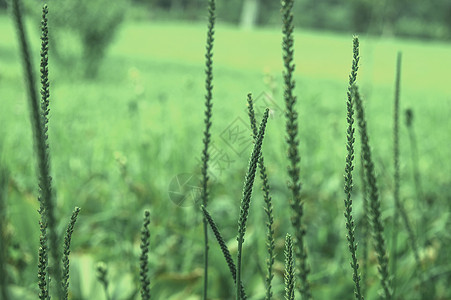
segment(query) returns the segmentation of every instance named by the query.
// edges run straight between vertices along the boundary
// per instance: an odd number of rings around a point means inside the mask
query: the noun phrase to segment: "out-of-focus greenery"
[[[86,0],[79,1],[63,0],[50,0],[45,2],[50,6],[52,17],[49,21],[49,25],[52,29],[51,41],[53,48],[53,57],[66,65],[69,69],[75,63],[81,63],[84,67],[84,76],[88,78],[95,78],[101,63],[117,31],[123,20],[129,1],[127,0],[110,1],[106,0],[98,0],[94,1]],[[25,2],[27,10],[36,21],[40,20],[40,12],[41,1],[27,0]],[[77,48],[81,48],[81,57],[74,58],[73,54],[77,52]]]
[[[325,0],[318,1],[310,0],[297,0],[294,5],[295,25],[306,28],[323,29],[332,31],[351,32],[355,33],[370,32],[376,35],[412,36],[426,38],[451,39],[451,2],[447,0],[424,1],[420,0],[395,0],[387,1],[353,0],[347,1]],[[205,1],[199,0],[134,0],[133,2],[141,6],[141,10],[147,10],[147,16],[154,19],[169,18],[192,20],[193,19],[204,20]],[[226,1],[218,1],[218,16],[220,20],[237,24],[240,23],[245,2],[250,2],[254,1],[259,3],[256,21],[258,25],[274,25],[280,23],[280,1],[268,0],[230,0]]]
[[[120,29],[95,81],[83,78],[84,68],[75,63],[70,69],[54,61],[50,44],[50,128],[51,166],[56,194],[58,216],[68,216],[75,205],[82,208],[72,241],[70,291],[71,299],[105,299],[102,285],[96,279],[96,264],[101,261],[108,267],[109,293],[117,299],[129,299],[138,294],[140,230],[143,210],[147,208],[151,211],[150,263],[151,295],[156,299],[199,299],[202,283],[202,214],[196,205],[177,206],[171,201],[168,192],[172,180],[180,173],[196,174],[199,169],[203,117],[205,25],[173,22],[128,22]],[[369,130],[380,187],[384,222],[388,233],[392,230],[392,107],[396,52],[402,49],[404,60],[401,93],[401,109],[412,108],[415,114],[414,124],[420,153],[419,163],[426,203],[417,204],[413,185],[407,131],[401,126],[401,195],[419,236],[420,256],[426,267],[426,278],[434,282],[433,288],[437,299],[450,299],[449,285],[451,269],[448,250],[451,244],[450,227],[451,163],[450,157],[451,99],[447,73],[451,68],[451,46],[445,43],[371,38],[362,37],[360,82],[365,100]],[[299,30],[295,37],[296,75],[300,129],[301,176],[311,273],[312,292],[317,299],[350,299],[353,287],[346,244],[343,214],[343,174],[345,161],[346,107],[346,89],[352,52],[351,36]],[[275,277],[273,285],[275,298],[283,296],[283,250],[285,233],[290,229],[286,168],[282,88],[281,33],[275,29],[243,31],[219,22],[216,30],[212,145],[228,157],[229,162],[217,161],[221,168],[214,168],[209,209],[228,244],[232,255],[236,255],[236,229],[242,185],[251,147],[239,155],[227,144],[228,128],[242,119],[247,125],[246,94],[253,91],[257,109],[269,105],[272,111],[263,148],[273,194],[276,243]],[[8,270],[11,291],[17,299],[37,299],[36,264],[39,239],[37,188],[33,156],[32,137],[17,45],[11,20],[6,15],[0,15],[0,40],[9,42],[0,44],[0,162],[10,173],[7,197]],[[256,190],[249,216],[248,235],[244,244],[243,281],[252,300],[264,297],[265,219],[262,195]],[[415,299],[414,260],[404,231],[399,231],[397,293],[407,299]],[[218,246],[212,243],[210,253],[210,295],[219,299],[233,298],[233,282]],[[374,252],[370,252],[369,299],[375,299],[379,288]],[[354,198],[357,240],[361,218],[361,187],[356,182]],[[37,66],[39,43],[36,23],[30,22],[28,27]],[[81,55],[82,51],[74,40],[73,55]],[[68,221],[60,219],[61,234]],[[424,205],[427,209],[419,212],[418,205]],[[428,222],[420,226],[422,217]]]
[[[451,2],[447,0],[424,1],[420,0],[395,0],[387,1],[353,0],[347,1],[325,0],[318,1],[310,0],[297,0],[294,7],[295,17],[295,26],[314,29],[324,29],[332,31],[359,33],[369,32],[375,35],[414,37],[449,40],[451,36]],[[53,1],[59,5],[66,6],[67,2],[72,8],[73,16],[68,18],[77,20],[76,24],[70,21],[66,24],[72,27],[87,17],[82,15],[88,2],[94,10],[100,8],[105,18],[104,20],[96,19],[99,24],[106,24],[111,11],[116,7],[122,6],[124,2],[131,3],[134,10],[132,14],[135,18],[156,19],[161,20],[165,19],[204,20],[206,4],[205,0],[124,0],[109,2],[103,0],[91,1]],[[228,0],[226,1],[218,1],[217,12],[219,20],[236,24],[240,24],[244,2],[255,1],[253,0]],[[279,1],[269,0],[255,0],[259,7],[256,20],[257,25],[276,25],[280,23]],[[6,8],[7,0],[0,0],[0,9]],[[96,25],[88,18],[89,26]],[[36,3],[41,1],[27,0]]]

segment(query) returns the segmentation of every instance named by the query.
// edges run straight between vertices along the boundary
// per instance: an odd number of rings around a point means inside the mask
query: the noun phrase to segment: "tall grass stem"
[[[356,82],[359,60],[359,42],[358,37],[354,37],[353,42],[353,58],[351,72],[349,79],[349,84],[347,94],[347,118],[346,118],[348,126],[347,131],[347,143],[346,147],[347,151],[344,182],[345,201],[344,199],[345,210],[344,214],[346,221],[348,248],[351,255],[351,267],[353,271],[353,280],[355,284],[354,292],[356,299],[363,300],[360,284],[359,264],[357,258],[357,243],[355,239],[355,225],[352,213],[352,200],[351,196],[353,185],[353,181],[352,172],[354,168],[353,161],[354,163],[354,144],[355,140],[354,135],[355,130],[354,127],[354,110],[352,98],[352,88]]]
[[[258,164],[260,172],[260,177],[262,181],[262,187],[265,205],[265,212],[267,217],[267,221],[266,225],[267,227],[266,244],[268,253],[266,262],[267,270],[265,280],[266,287],[266,291],[265,300],[269,300],[273,297],[272,288],[272,280],[274,276],[273,270],[273,266],[275,261],[275,256],[274,252],[275,246],[274,235],[273,222],[274,224],[273,212],[272,199],[270,195],[270,189],[269,182],[265,165],[264,160],[263,154],[261,154]],[[258,132],[254,109],[253,105],[252,94],[248,94],[248,113],[253,134],[254,142],[257,138]]]
[[[80,207],[75,207],[68,225],[66,231],[63,248],[63,257],[62,262],[63,266],[62,281],[62,287],[65,300],[69,299],[68,298],[69,292],[68,287],[69,289],[69,273],[70,267],[69,269],[70,263],[69,259],[70,251],[70,247],[75,224],[77,220],[80,211]]]
[[[371,237],[370,228],[370,221],[368,199],[368,190],[365,175],[364,163],[363,158],[363,154],[361,154],[360,157],[361,166],[360,170],[360,174],[362,186],[363,213],[362,220],[362,248],[362,270],[361,283],[362,297],[366,298],[365,297],[367,292],[367,279],[368,275],[369,255],[369,241]]]
[[[295,266],[294,261],[293,246],[292,239],[291,235],[287,234],[285,241],[285,272],[284,276],[285,288],[285,300],[295,300]]]
[[[238,233],[237,237],[238,245],[237,261],[236,298],[238,300],[242,299],[241,295],[241,291],[239,283],[241,282],[241,270],[242,250],[242,246],[244,242],[244,237],[246,229],[246,225],[249,211],[252,192],[258,160],[259,160],[261,153],[261,149],[265,132],[269,111],[270,110],[266,109],[262,120],[260,124],[258,135],[255,141],[250,160],[248,170],[246,174],[241,203],[239,219],[238,224]]]
[[[150,212],[146,210],[145,212],[142,229],[141,230],[141,242],[140,249],[141,247],[140,265],[140,271],[141,293],[141,300],[150,300],[150,280],[148,274],[149,270],[148,265],[148,257],[150,241],[150,233],[149,229],[150,219]]]
[[[381,295],[383,300],[388,300],[392,299],[392,289],[390,280],[391,278],[388,268],[389,263],[387,253],[384,236],[384,227],[381,218],[381,205],[379,197],[379,193],[376,180],[374,165],[372,158],[371,149],[369,143],[369,139],[367,131],[367,127],[362,100],[356,84],[352,86],[352,97],[355,103],[361,140],[362,145],[365,171],[369,192],[369,200],[371,217],[371,221],[374,245],[377,256],[378,264],[378,269],[380,276],[381,285],[383,290]]]
[[[421,174],[419,168],[419,161],[418,146],[415,132],[413,124],[414,120],[414,114],[412,109],[406,109],[405,114],[406,119],[405,119],[409,137],[411,157],[412,169],[414,184],[415,188],[415,192],[417,203],[417,209],[420,211],[425,211],[427,208],[425,204],[426,199],[425,199],[422,185]],[[418,233],[419,237],[421,237],[420,241],[423,245],[425,242],[424,234],[421,233],[425,231],[424,228],[428,225],[428,221],[425,214],[421,214],[421,220],[418,224]]]
[[[310,284],[308,280],[309,269],[307,259],[307,250],[304,241],[306,230],[302,221],[303,213],[303,206],[300,193],[301,188],[300,177],[300,157],[298,151],[299,142],[298,137],[298,114],[296,110],[296,97],[294,94],[295,83],[293,74],[295,69],[294,58],[294,39],[293,34],[294,30],[293,19],[293,0],[281,0],[282,7],[281,10],[283,23],[282,30],[283,36],[282,49],[284,69],[283,73],[284,83],[284,96],[286,108],[285,117],[286,115],[286,125],[289,166],[288,165],[289,187],[291,191],[291,206],[293,213],[291,220],[295,235],[295,253],[297,258],[299,269],[298,275],[300,279],[299,292],[301,293],[303,300],[311,300]]]
[[[208,0],[208,26],[206,46],[206,52],[205,56],[206,60],[206,70],[205,68],[206,78],[205,113],[205,117],[204,122],[205,126],[203,142],[202,161],[202,184],[201,182],[202,190],[202,204],[207,208],[208,200],[208,178],[209,147],[211,136],[210,130],[212,123],[212,101],[213,79],[213,47],[214,37],[215,15],[215,0]],[[208,252],[209,248],[208,243],[208,234],[207,221],[204,217],[203,221],[204,241],[204,274],[203,299],[207,300],[208,282]]]
[[[393,298],[396,298],[397,268],[397,246],[399,218],[400,197],[399,193],[400,187],[400,176],[399,147],[399,113],[400,91],[401,64],[402,58],[402,54],[400,51],[397,56],[395,84],[394,107],[393,143],[394,171],[394,188],[393,192],[394,200],[394,208],[393,223],[392,236],[391,261],[393,278],[392,276],[393,290]]]
[[[17,30],[21,52],[21,57],[23,61],[24,75],[27,85],[32,128],[34,133],[34,140],[38,164],[38,175],[40,193],[39,200],[41,204],[40,211],[41,216],[45,215],[41,226],[47,227],[48,222],[49,234],[49,247],[53,261],[52,276],[57,283],[56,287],[58,298],[63,300],[63,292],[61,286],[61,265],[59,257],[58,244],[57,224],[55,216],[52,195],[48,146],[48,136],[47,134],[49,90],[48,73],[48,37],[47,16],[48,10],[47,5],[43,5],[43,11],[41,25],[41,81],[42,85],[41,92],[41,110],[39,107],[35,83],[34,74],[31,62],[31,56],[22,17],[21,6],[19,0],[12,0],[13,15]]]
[[[202,204],[201,208],[205,218],[206,218],[214,234],[223,254],[230,271],[235,284],[236,284],[236,267],[229,250],[224,239],[223,238],[217,226],[209,212],[206,209]],[[241,299],[245,300],[247,297],[244,288],[244,287],[241,282],[240,284],[241,294]]]

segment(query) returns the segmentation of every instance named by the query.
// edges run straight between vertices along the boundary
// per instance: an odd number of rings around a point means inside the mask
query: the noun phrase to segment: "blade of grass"
[[[294,294],[295,290],[295,269],[294,265],[293,246],[292,239],[291,235],[287,234],[285,241],[285,272],[284,276],[285,288],[285,300],[294,300],[295,298]]]
[[[249,210],[252,192],[255,176],[257,165],[259,159],[261,154],[261,149],[268,117],[269,110],[266,109],[262,120],[260,124],[259,131],[256,141],[255,141],[249,164],[248,170],[246,174],[241,203],[239,220],[238,223],[238,232],[237,239],[238,243],[237,266],[237,277],[236,282],[239,283],[241,282],[241,268],[242,250],[242,246],[244,242],[244,237],[246,229],[246,224]],[[236,299],[238,300],[242,299],[240,285],[236,283]]]
[[[49,247],[53,261],[52,275],[57,283],[56,286],[57,294],[59,299],[63,299],[63,292],[61,288],[61,266],[59,256],[58,245],[57,222],[55,216],[53,203],[50,172],[48,136],[47,134],[49,96],[48,65],[48,37],[47,16],[48,10],[47,5],[43,5],[43,11],[41,25],[41,82],[42,86],[41,91],[41,109],[39,109],[38,100],[35,84],[34,74],[31,62],[31,58],[28,41],[23,23],[21,9],[19,0],[12,0],[13,15],[17,30],[23,63],[24,71],[24,76],[26,80],[28,89],[28,96],[31,118],[31,122],[34,134],[34,141],[38,164],[38,175],[40,193],[39,194],[41,221],[41,226],[49,228]]]
[[[299,291],[304,300],[310,300],[312,297],[310,289],[310,284],[308,280],[309,268],[307,261],[307,251],[304,241],[306,230],[302,221],[303,213],[303,204],[300,193],[301,186],[300,179],[300,171],[299,167],[300,157],[298,151],[299,142],[298,137],[298,124],[297,119],[298,115],[295,109],[296,99],[294,92],[295,83],[293,76],[295,67],[293,55],[294,53],[294,42],[293,33],[294,29],[293,20],[293,0],[282,0],[282,4],[283,38],[282,48],[284,68],[283,76],[284,78],[284,96],[286,107],[286,126],[289,164],[288,168],[289,184],[289,188],[291,191],[291,207],[294,215],[291,219],[295,234],[295,252],[299,266],[298,275],[300,279]]]
[[[73,212],[69,223],[66,230],[66,234],[64,239],[63,256],[62,262],[63,266],[62,280],[62,287],[64,295],[64,299],[66,300],[68,299],[69,277],[69,267],[70,263],[69,258],[71,241],[74,228],[80,209],[79,207],[75,207]]]
[[[109,293],[108,288],[109,288],[108,271],[107,265],[103,263],[99,263],[97,266],[97,278],[102,285],[104,290],[105,296],[107,300],[112,300],[112,298]]]
[[[374,245],[376,251],[378,262],[378,270],[380,274],[380,279],[383,290],[382,299],[388,300],[392,299],[392,289],[390,280],[390,276],[388,268],[388,260],[386,247],[384,237],[384,227],[381,218],[381,207],[374,168],[367,130],[367,126],[361,97],[356,85],[353,85],[351,90],[352,94],[352,98],[355,102],[356,109],[361,138],[366,178],[369,190],[369,200],[371,217],[371,221]]]
[[[367,291],[367,281],[369,261],[369,251],[370,229],[370,220],[368,204],[368,192],[365,174],[363,155],[361,155],[360,158],[361,165],[360,172],[362,187],[363,211],[363,219],[361,229],[362,227],[362,234],[363,238],[362,245],[362,258],[363,262],[362,271],[361,285],[362,295],[365,298]]]
[[[140,266],[140,271],[141,293],[141,300],[150,300],[150,281],[148,277],[148,258],[149,246],[150,232],[148,227],[150,223],[150,212],[146,210],[143,222],[143,226],[141,232],[141,242],[140,249],[141,247]]]
[[[357,243],[355,240],[355,225],[352,213],[352,200],[351,195],[353,184],[352,172],[354,168],[353,162],[354,160],[354,144],[355,140],[354,135],[355,130],[354,127],[354,111],[352,97],[352,88],[356,81],[359,59],[359,42],[358,37],[354,37],[353,42],[353,59],[351,73],[349,77],[349,84],[347,94],[347,121],[348,125],[347,132],[347,146],[346,144],[347,151],[345,171],[344,191],[347,198],[344,200],[345,210],[344,214],[346,221],[348,248],[351,255],[351,266],[353,270],[353,280],[355,284],[354,292],[356,299],[363,300],[360,284],[359,265],[357,258]]]
[[[211,216],[204,206],[202,204],[201,208],[205,218],[206,218],[213,232],[220,247],[222,252],[233,278],[235,285],[236,283],[236,267],[229,250],[216,224]],[[241,293],[241,297],[243,300],[247,299],[247,297],[243,286],[241,282],[240,284]]]
[[[266,168],[264,162],[263,154],[261,154],[258,164],[260,171],[260,177],[263,184],[262,188],[266,207],[265,206],[265,211],[268,220],[266,224],[267,228],[267,234],[266,239],[267,249],[268,253],[266,263],[267,267],[267,271],[265,280],[266,286],[266,293],[265,300],[270,300],[273,294],[272,291],[272,280],[274,276],[273,271],[273,267],[275,259],[274,251],[275,247],[274,236],[274,232],[273,225],[274,221],[273,216],[272,199],[270,195],[270,190]],[[253,105],[252,95],[248,93],[248,113],[253,134],[254,142],[257,138],[258,132]]]
[[[428,208],[425,205],[425,199],[422,184],[421,176],[419,168],[419,163],[418,146],[415,131],[413,126],[414,114],[412,109],[406,109],[405,113],[406,119],[406,126],[408,131],[409,137],[411,157],[412,168],[415,190],[417,201],[417,209],[420,211],[424,211]],[[425,244],[424,234],[421,234],[422,230],[424,233],[424,227],[425,229],[428,223],[426,218],[426,214],[421,214],[421,221],[418,226],[418,233],[421,238],[419,242]]]
[[[208,26],[206,46],[206,52],[205,56],[206,60],[206,85],[205,108],[205,121],[204,119],[205,126],[203,142],[204,147],[202,153],[202,184],[201,182],[202,189],[202,193],[201,197],[202,201],[202,205],[207,206],[208,202],[208,175],[209,147],[211,135],[210,130],[212,123],[211,119],[212,115],[212,95],[213,83],[212,85],[213,77],[213,48],[214,36],[215,14],[215,0],[208,0]],[[204,217],[203,221],[204,241],[204,276],[203,299],[207,300],[208,282],[208,234],[207,221]]]
[[[402,55],[399,51],[397,58],[395,86],[394,107],[393,144],[394,168],[394,188],[393,192],[394,200],[394,210],[393,221],[391,258],[391,266],[393,277],[392,276],[393,288],[393,297],[396,298],[397,268],[397,245],[399,217],[399,213],[400,201],[399,197],[400,181],[399,151],[399,99],[400,89],[401,63]]]

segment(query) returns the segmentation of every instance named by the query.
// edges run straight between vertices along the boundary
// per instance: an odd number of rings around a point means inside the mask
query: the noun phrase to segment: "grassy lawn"
[[[129,299],[138,281],[139,233],[143,209],[151,210],[151,279],[154,299],[200,299],[202,258],[201,216],[197,206],[178,207],[167,193],[178,174],[198,174],[203,125],[205,24],[180,23],[128,23],[122,27],[103,64],[98,79],[89,81],[80,76],[81,61],[71,38],[64,39],[74,58],[69,67],[54,62],[50,51],[51,108],[50,119],[50,141],[52,165],[59,217],[67,221],[74,206],[80,206],[82,210],[73,239],[71,286],[74,299],[103,299],[104,295],[100,284],[94,278],[96,262],[104,261],[110,269],[111,294],[120,299]],[[359,81],[365,98],[371,143],[373,147],[383,206],[383,216],[389,235],[393,210],[392,187],[392,135],[395,62],[397,50],[403,52],[401,92],[401,109],[412,108],[420,158],[419,164],[425,196],[431,203],[426,214],[431,223],[421,230],[422,241],[429,240],[422,250],[424,262],[433,270],[450,267],[446,254],[451,238],[444,228],[450,226],[451,146],[451,92],[448,73],[451,68],[451,44],[362,36]],[[295,36],[296,76],[300,129],[301,169],[313,292],[317,299],[341,299],[352,293],[351,271],[346,246],[343,212],[343,176],[345,161],[345,113],[346,90],[352,55],[352,36],[298,30]],[[237,150],[230,142],[230,128],[240,128],[249,139],[250,131],[247,127],[246,94],[252,91],[260,107],[269,106],[272,112],[263,149],[273,192],[276,222],[277,275],[274,282],[276,293],[283,293],[283,238],[290,229],[284,137],[281,34],[277,28],[244,31],[221,23],[217,25],[214,53],[214,94],[212,143],[222,158],[213,170],[211,210],[234,253],[236,245],[235,235],[242,185],[251,147]],[[35,293],[36,265],[39,234],[32,135],[14,28],[10,19],[2,14],[0,18],[0,162],[10,170],[8,211],[16,246],[12,262],[15,281],[25,283],[15,293]],[[244,253],[244,280],[253,299],[260,299],[264,293],[262,270],[265,258],[263,200],[256,188]],[[401,197],[415,225],[420,218],[418,208],[423,206],[415,201],[408,135],[402,114],[401,139]],[[232,299],[232,282],[218,247],[212,243],[211,294],[221,299]],[[414,299],[411,280],[414,261],[408,248],[407,235],[402,231],[399,244],[400,261],[398,293],[406,295],[405,299]],[[38,65],[39,35],[30,22],[27,30],[33,45],[36,72]],[[356,217],[361,215],[361,184],[356,177],[355,197]],[[442,276],[437,282],[438,296],[451,297]],[[374,298],[379,287],[374,266],[369,299]]]

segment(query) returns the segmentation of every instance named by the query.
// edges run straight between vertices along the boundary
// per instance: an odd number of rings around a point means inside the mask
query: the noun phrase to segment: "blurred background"
[[[202,147],[205,85],[206,0],[78,0],[49,0],[50,52],[50,111],[49,137],[54,188],[60,232],[64,231],[75,205],[82,208],[73,237],[71,258],[70,299],[126,299],[139,299],[139,254],[140,232],[144,209],[151,211],[150,273],[153,299],[201,299],[203,258],[202,218],[198,206],[200,160]],[[393,229],[399,232],[396,254],[398,261],[397,299],[420,299],[413,255],[404,226],[393,227],[393,104],[396,55],[402,50],[400,149],[401,153],[401,198],[416,234],[429,299],[451,299],[450,217],[451,189],[451,93],[449,80],[451,67],[451,2],[447,0],[422,1],[418,0],[374,1],[296,0],[294,10],[295,35],[296,91],[298,99],[302,188],[313,294],[318,299],[351,299],[353,287],[343,212],[346,123],[346,92],[352,56],[352,35],[360,34],[361,56],[358,82],[364,95],[370,136],[379,183],[387,243],[390,250]],[[288,201],[282,71],[280,2],[266,0],[218,0],[214,52],[213,118],[210,173],[210,210],[231,250],[236,256],[236,232],[241,192],[252,143],[247,114],[246,95],[252,91],[259,119],[266,106],[271,110],[263,151],[268,170],[274,205],[276,245],[276,275],[273,282],[275,300],[283,296],[283,250],[285,233],[292,233]],[[37,295],[37,251],[39,244],[37,185],[31,127],[16,34],[7,1],[0,0],[0,163],[3,173],[1,220],[3,224],[1,247],[7,258],[7,282],[14,299],[35,299]],[[249,299],[263,299],[266,252],[264,203],[257,178],[244,249],[244,281]],[[218,246],[211,234],[209,296],[213,299],[234,299],[233,282]],[[36,74],[39,70],[41,1],[27,0],[23,3]],[[353,199],[359,246],[362,242],[362,192],[359,145],[357,137],[355,180]],[[379,288],[375,253],[370,250],[367,299],[376,299]],[[108,270],[109,287],[106,292],[96,277],[98,264]],[[405,109],[411,109],[413,116],[411,127],[406,126]]]

